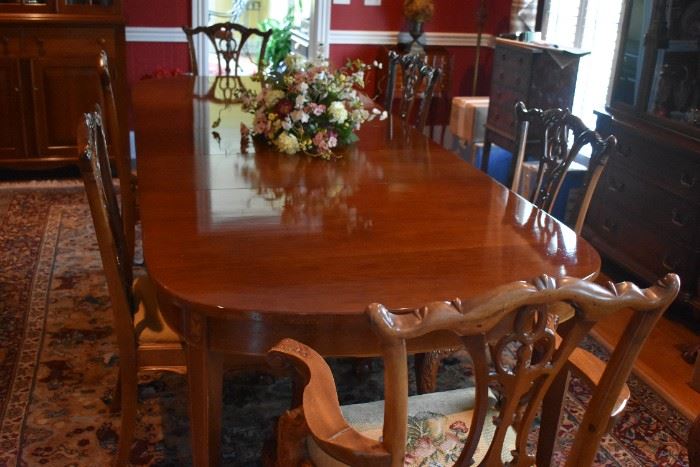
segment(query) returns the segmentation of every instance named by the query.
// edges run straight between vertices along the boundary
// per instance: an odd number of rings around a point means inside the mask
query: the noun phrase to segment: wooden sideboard
[[[700,143],[644,121],[629,118],[618,119],[606,113],[599,113],[596,130],[604,136],[612,134],[618,138],[618,152],[611,158],[591,204],[584,234],[602,254],[647,281],[653,282],[668,272],[676,272],[681,276],[682,286],[681,299],[700,311],[700,197]]]
[[[516,133],[514,104],[522,100],[528,108],[572,108],[580,57],[586,52],[562,50],[552,47],[543,47],[528,43],[498,38],[496,42],[492,75],[490,99],[481,169],[487,170],[491,144],[493,143],[513,153]],[[538,144],[533,140],[528,141],[531,146]],[[531,134],[538,133],[532,130]]]
[[[41,0],[36,3],[23,0],[0,4],[0,122],[0,166],[17,168],[48,167],[72,164],[77,159],[76,138],[76,125],[82,113],[93,110],[95,105],[102,101],[97,68],[98,53],[103,49],[109,54],[116,96],[122,120],[119,127],[125,129],[121,137],[126,148],[126,105],[124,24],[120,0]]]

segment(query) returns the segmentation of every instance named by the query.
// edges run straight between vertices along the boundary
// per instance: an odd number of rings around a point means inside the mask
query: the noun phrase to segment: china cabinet
[[[700,0],[627,0],[616,68],[613,76],[610,103],[605,112],[598,112],[597,131],[604,135],[613,134],[618,138],[618,154],[612,157],[593,201],[584,233],[598,249],[612,261],[651,282],[671,270],[681,275],[683,287],[681,297],[697,313],[700,309],[700,163]]]
[[[76,126],[81,114],[91,110],[102,100],[97,68],[99,50],[104,50],[109,54],[113,68],[115,91],[120,107],[120,115],[126,116],[124,20],[121,16],[121,0],[0,0],[0,123],[0,166],[22,168],[59,166],[74,163],[77,157],[76,142]],[[120,128],[126,129],[125,122],[120,122]],[[126,139],[126,132],[118,137]]]

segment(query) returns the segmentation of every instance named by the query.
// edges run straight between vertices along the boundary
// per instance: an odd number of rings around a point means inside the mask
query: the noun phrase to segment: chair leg
[[[536,456],[536,466],[548,466],[552,463],[552,458],[557,438],[559,423],[563,408],[566,391],[568,387],[570,378],[569,370],[560,372],[550,387],[542,402],[542,408],[541,421]]]
[[[280,416],[277,426],[277,448],[275,465],[279,467],[296,466],[303,465],[304,461],[309,458],[306,448],[306,439],[309,434],[309,430],[304,417],[303,408],[300,407],[295,409],[288,411]]]
[[[695,420],[689,432],[688,445],[688,449],[689,463],[690,467],[700,467],[700,415]]]
[[[122,404],[122,397],[121,382],[122,384],[121,367],[118,373],[118,378],[115,387],[113,391],[113,396],[110,405],[110,412],[113,414],[120,412]]]
[[[114,465],[118,467],[124,466],[128,464],[133,438],[136,421],[137,408],[138,402],[138,385],[136,368],[127,368],[121,367],[120,375],[121,383],[121,426],[117,454]]]

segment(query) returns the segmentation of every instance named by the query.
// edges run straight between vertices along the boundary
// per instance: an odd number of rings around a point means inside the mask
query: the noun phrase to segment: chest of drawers
[[[619,121],[607,114],[598,114],[597,131],[604,135],[613,134],[618,138],[618,152],[611,159],[592,201],[584,234],[602,254],[647,281],[653,281],[668,272],[676,272],[681,276],[683,290],[682,299],[699,311],[700,281],[700,145],[670,132],[642,122]]]
[[[516,134],[514,106],[516,102],[523,101],[528,108],[572,108],[580,57],[586,53],[580,52],[562,51],[556,48],[547,48],[521,42],[497,38],[494,54],[494,61],[491,84],[490,101],[486,126],[486,132],[482,170],[487,168],[491,143],[513,152]],[[537,141],[530,141],[532,147]]]

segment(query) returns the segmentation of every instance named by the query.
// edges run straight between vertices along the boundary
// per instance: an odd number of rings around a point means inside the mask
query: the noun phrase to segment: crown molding
[[[144,42],[179,43],[187,42],[186,37],[181,28],[177,27],[126,27],[125,30],[126,42]]]

